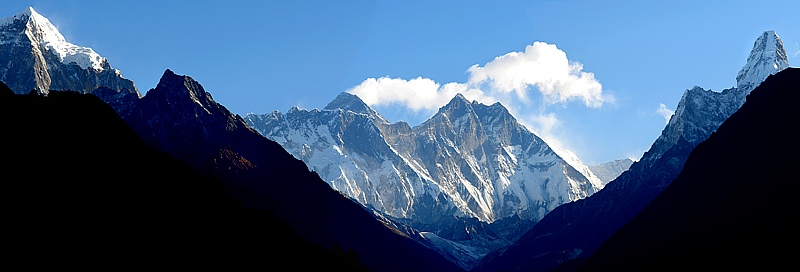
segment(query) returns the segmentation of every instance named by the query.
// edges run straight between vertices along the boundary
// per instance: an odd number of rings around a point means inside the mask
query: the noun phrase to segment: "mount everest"
[[[406,218],[430,224],[443,216],[452,215],[477,218],[482,221],[490,222],[515,215],[528,220],[537,220],[558,205],[588,196],[602,188],[603,182],[591,174],[591,180],[562,159],[543,141],[518,123],[500,103],[489,106],[467,101],[460,93],[429,120],[413,128],[404,122],[390,123],[353,94],[342,93],[322,110],[304,110],[294,107],[285,114],[276,111],[265,115],[248,114],[245,118],[249,125],[267,137],[279,143],[292,154],[306,163],[334,188],[359,202],[397,218]]]
[[[278,111],[263,115],[249,114],[244,118],[248,125],[266,137],[280,144],[296,158],[301,160],[339,192],[394,219],[396,224],[408,225],[417,231],[422,231],[424,240],[464,267],[469,269],[484,255],[511,243],[538,220],[560,205],[584,198],[602,189],[606,183],[627,169],[626,161],[595,167],[605,175],[602,180],[578,160],[567,161],[554,152],[545,142],[522,125],[499,103],[484,105],[458,94],[432,117],[418,126],[412,127],[404,122],[391,123],[353,94],[341,93],[323,109],[306,110],[294,107],[284,114]]]

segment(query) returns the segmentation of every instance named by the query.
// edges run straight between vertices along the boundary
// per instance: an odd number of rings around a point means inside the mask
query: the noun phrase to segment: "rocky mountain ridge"
[[[557,206],[586,197],[600,190],[606,184],[585,167],[582,172],[560,157],[540,138],[526,129],[499,103],[484,105],[467,99],[458,94],[427,121],[413,127],[404,122],[391,123],[353,94],[341,93],[323,109],[304,110],[293,106],[286,114],[276,111],[264,115],[250,114],[244,117],[248,125],[266,137],[279,143],[294,156],[304,162],[334,188],[367,207],[377,210],[395,223],[405,225],[424,235],[426,242],[467,269],[481,257],[488,252],[511,243],[533,224]]]
[[[602,188],[602,183],[595,176],[591,181],[559,157],[544,142],[518,123],[500,103],[488,106],[468,101],[459,94],[429,120],[412,128],[405,122],[390,123],[353,94],[342,93],[322,110],[304,110],[292,107],[285,115],[277,111],[265,115],[248,114],[245,118],[249,125],[267,137],[279,143],[297,158],[305,162],[335,188],[361,203],[398,218],[404,218],[429,223],[444,215],[471,217],[487,222],[515,215],[535,221],[558,205],[590,195]]]

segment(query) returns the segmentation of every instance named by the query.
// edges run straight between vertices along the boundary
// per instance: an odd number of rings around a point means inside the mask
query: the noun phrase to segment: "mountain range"
[[[377,220],[361,206],[333,190],[304,164],[290,155],[279,145],[263,137],[246,125],[242,118],[229,112],[225,107],[215,102],[199,83],[187,76],[180,76],[167,69],[158,84],[140,99],[138,93],[121,91],[108,87],[79,92],[97,94],[115,109],[130,130],[140,137],[144,145],[173,156],[202,175],[218,179],[224,194],[234,201],[238,208],[273,215],[280,224],[285,224],[312,247],[321,247],[321,256],[336,256],[336,252],[355,258],[369,270],[382,271],[457,271],[462,270],[440,255],[399,231]],[[38,19],[34,11],[30,9],[3,21],[32,28],[6,34],[5,39],[17,39],[31,32],[37,32],[42,25],[29,22]],[[262,233],[263,245],[253,245],[244,240],[230,240],[229,246],[283,246],[278,241],[291,234],[264,228]],[[121,169],[111,168],[106,171],[96,170],[100,177],[111,181],[129,173]],[[188,193],[203,183],[188,174],[173,179],[182,180]],[[246,220],[230,221],[230,232],[243,231],[259,225],[250,225]],[[112,197],[114,188],[89,186],[94,192]],[[57,139],[74,131],[65,129],[40,136]],[[116,149],[112,143],[101,148],[107,152],[118,150],[117,156],[126,154],[128,149]],[[120,146],[131,140],[128,138],[104,138],[105,141],[120,141]],[[151,218],[145,215],[143,224],[157,224],[158,217]],[[109,239],[123,238],[124,233],[112,233]],[[134,180],[147,180],[147,176],[131,175]],[[36,54],[20,54],[19,58],[35,58]],[[47,158],[35,152],[27,156]],[[169,245],[156,239],[153,245]],[[31,48],[42,48],[42,44],[35,42]],[[56,211],[57,216],[64,216],[66,211]],[[302,250],[298,253],[313,254],[311,250]],[[14,44],[4,42],[2,50]],[[30,254],[42,254],[41,250],[32,250]],[[52,90],[32,93],[50,94]],[[75,63],[70,63],[75,69],[82,68]],[[67,78],[51,78],[55,80],[70,80]],[[105,165],[114,161],[103,160]],[[74,147],[78,153],[81,145]],[[104,126],[97,124],[95,130]],[[87,260],[79,260],[80,265]],[[154,226],[157,231],[162,227]]]
[[[418,126],[411,127],[405,122],[391,123],[353,94],[341,93],[323,109],[306,110],[294,107],[285,114],[278,111],[263,115],[249,114],[244,117],[248,125],[282,146],[296,158],[304,162],[333,188],[358,202],[418,231],[434,246],[467,269],[488,252],[510,244],[523,232],[557,206],[586,197],[602,189],[605,184],[586,165],[571,163],[562,158],[545,142],[522,125],[499,102],[489,106],[468,100],[459,93],[432,117]],[[608,181],[626,169],[624,161],[602,168]],[[479,229],[467,235],[461,231],[470,228]],[[486,225],[508,218],[490,227]],[[453,225],[455,220],[461,222],[458,227]]]
[[[353,94],[341,93],[322,110],[305,110],[294,107],[285,114],[276,111],[265,115],[248,114],[245,118],[250,125],[266,137],[279,143],[297,158],[305,162],[334,188],[365,205],[397,218],[406,218],[425,223],[430,223],[445,215],[476,218],[486,223],[515,215],[536,221],[558,205],[588,196],[602,188],[602,182],[585,168],[591,179],[562,159],[541,139],[526,129],[499,103],[489,106],[469,101],[459,94],[427,121],[413,128],[404,122],[390,123]]]
[[[240,116],[231,113],[195,80],[167,69],[156,87],[142,96],[131,82],[92,49],[68,43],[50,21],[29,8],[0,22],[0,79],[0,112],[0,125],[11,131],[7,151],[7,207],[13,235],[8,241],[15,261],[53,265],[110,267],[133,262],[144,267],[163,262],[172,267],[288,266],[306,270],[322,265],[329,269],[391,271],[447,271],[650,270],[663,268],[665,263],[676,269],[697,263],[706,268],[724,267],[739,268],[734,259],[754,269],[762,269],[766,260],[785,265],[793,251],[770,253],[780,245],[797,240],[791,219],[797,204],[788,194],[794,186],[788,180],[797,148],[786,122],[799,114],[791,104],[798,91],[798,69],[790,68],[784,46],[775,32],[766,30],[756,41],[744,67],[736,75],[737,87],[717,92],[696,87],[686,90],[671,120],[640,161],[621,160],[590,167],[573,158],[562,158],[540,138],[526,129],[500,104],[484,105],[457,95],[426,122],[413,127],[403,122],[390,123],[356,96],[343,92],[321,110],[291,109],[286,113]],[[43,257],[55,262],[37,262]]]

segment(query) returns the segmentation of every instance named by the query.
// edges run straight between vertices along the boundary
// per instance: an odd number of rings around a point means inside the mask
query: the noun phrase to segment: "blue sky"
[[[658,111],[660,104],[673,111],[684,91],[696,85],[717,91],[734,86],[736,73],[743,66],[755,39],[765,30],[774,29],[782,39],[793,67],[800,63],[800,1],[440,1],[282,1],[3,1],[0,6],[4,18],[31,6],[57,26],[69,42],[90,47],[103,56],[126,77],[133,80],[142,93],[154,87],[165,68],[194,77],[221,103],[237,114],[285,111],[291,107],[322,108],[342,90],[370,92],[367,87],[384,87],[385,93],[374,93],[374,107],[391,121],[405,120],[414,126],[431,116],[447,94],[444,86],[451,82],[449,91],[479,89],[484,101],[501,101],[513,110],[518,119],[547,140],[574,151],[587,163],[594,164],[625,157],[638,157],[647,150],[666,124]],[[569,63],[573,79],[543,95],[537,81],[516,89],[502,83],[502,74],[515,65],[513,59],[536,54],[555,57],[543,69]],[[435,92],[436,101],[413,98],[427,91]],[[588,91],[569,93],[575,85]],[[406,95],[407,86],[422,86]],[[494,60],[506,55],[506,66]],[[568,59],[561,62],[559,52]],[[388,97],[401,92],[401,97]]]

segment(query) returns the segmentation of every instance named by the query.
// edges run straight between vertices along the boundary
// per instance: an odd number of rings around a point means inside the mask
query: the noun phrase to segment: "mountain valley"
[[[638,161],[623,159],[588,166],[575,157],[566,157],[524,125],[500,102],[487,105],[457,94],[420,125],[389,121],[354,93],[341,92],[322,109],[291,108],[286,112],[238,115],[216,101],[196,79],[165,69],[157,85],[142,95],[134,84],[93,49],[69,43],[50,20],[29,8],[0,20],[0,98],[0,125],[8,131],[6,175],[10,225],[16,235],[9,240],[15,262],[34,263],[43,268],[84,267],[150,267],[162,263],[175,268],[213,267],[221,269],[263,267],[368,271],[569,271],[682,269],[688,267],[737,268],[735,260],[756,271],[787,263],[794,251],[771,253],[775,247],[796,240],[790,168],[797,160],[790,122],[799,114],[791,104],[800,89],[798,69],[790,67],[787,51],[776,31],[766,31],[757,37],[744,66],[735,74],[736,86],[716,92],[697,86],[686,89],[662,132]],[[76,244],[87,244],[87,250],[75,250]],[[40,258],[53,259],[45,265]]]

